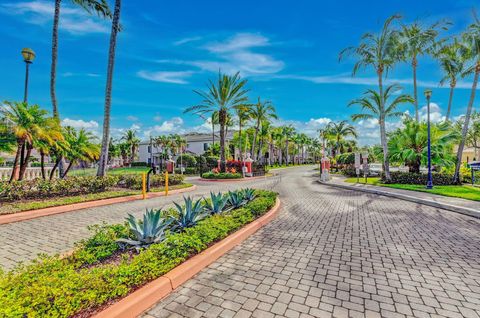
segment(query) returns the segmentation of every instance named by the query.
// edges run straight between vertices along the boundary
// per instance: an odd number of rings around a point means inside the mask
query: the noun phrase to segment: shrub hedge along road
[[[242,178],[242,174],[238,173],[219,173],[207,172],[202,175],[202,178],[207,179],[238,179]]]
[[[399,172],[391,172],[391,181],[387,183],[398,184],[405,184],[424,185],[427,183],[428,175],[421,173]],[[453,182],[453,175],[444,173],[432,173],[433,183],[436,185],[456,185]],[[382,182],[385,182],[384,176],[382,176]]]
[[[127,226],[123,224],[96,226],[92,237],[79,243],[74,254],[64,259],[57,257],[42,257],[32,264],[20,266],[8,273],[0,273],[0,317],[68,317],[100,307],[108,302],[124,296],[135,289],[161,276],[189,258],[265,213],[275,204],[276,192],[257,190],[255,199],[242,207],[223,214],[213,215],[202,220],[196,225],[180,232],[167,234],[165,240],[133,254],[123,253],[116,262],[99,262],[120,251],[116,240],[131,234]]]

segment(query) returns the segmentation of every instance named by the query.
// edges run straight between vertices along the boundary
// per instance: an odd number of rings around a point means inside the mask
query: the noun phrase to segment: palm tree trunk
[[[288,167],[289,161],[289,141],[287,138],[286,143],[286,164]]]
[[[52,180],[55,174],[55,170],[56,170],[61,160],[61,158],[60,158],[55,161],[55,164],[50,172],[49,179],[50,180]]]
[[[471,113],[473,106],[474,101],[480,72],[480,61],[478,61],[475,70],[474,80],[473,81],[471,94],[465,117],[465,120],[462,131],[462,138],[459,145],[457,153],[457,159],[454,177],[454,183],[460,183],[460,175],[459,175],[461,163],[462,156],[465,144]]]
[[[386,181],[390,181],[391,179],[389,168],[388,147],[386,133],[384,113],[384,105],[383,82],[383,70],[377,71],[379,84],[380,102],[380,108],[381,114],[379,119],[380,131],[381,142],[383,151],[384,159],[384,172]]]
[[[18,180],[20,181],[23,180],[28,164],[31,154],[33,147],[30,143],[27,143],[27,150],[25,156],[24,162],[22,166],[20,167],[19,176]]]
[[[70,169],[73,165],[73,160],[70,160],[69,164],[68,164],[67,168],[64,173],[62,177],[63,180],[67,175]]]
[[[417,61],[416,56],[414,56],[412,61],[413,75],[414,96],[415,116],[417,122],[419,122],[419,116],[418,101],[417,82]],[[383,98],[383,94],[381,94],[382,99]]]
[[[103,132],[101,152],[97,174],[97,176],[105,176],[108,160],[108,148],[110,137],[110,119],[111,101],[112,85],[114,66],[117,34],[119,29],[119,24],[121,4],[121,0],[115,0],[115,6],[110,39],[109,56],[107,74],[107,78],[105,100],[104,115]]]
[[[60,14],[61,0],[55,0],[55,8],[53,24],[52,37],[52,55],[51,70],[50,87],[50,91],[52,106],[52,110],[54,118],[59,118],[57,103],[56,96],[56,70],[57,64],[58,42],[58,29]]]
[[[252,144],[251,150],[251,154],[253,158],[251,159],[256,160],[255,150],[255,146],[257,137],[260,124],[257,120],[257,124],[255,128],[255,131]]]
[[[446,117],[446,121],[448,121],[450,117],[452,103],[454,91],[456,85],[455,82],[452,81],[450,84],[450,88],[449,99],[447,111]]]
[[[215,129],[214,131],[215,127],[213,118],[213,114],[211,119],[212,125],[212,148],[215,142]]]
[[[13,164],[12,173],[9,182],[11,182],[16,179],[18,169],[19,169],[20,154],[21,154],[25,141],[23,139],[19,139],[18,141],[17,139],[17,149]]]
[[[45,159],[45,155],[42,149],[40,152],[40,161],[41,171],[42,179],[44,180],[46,179],[45,170],[45,165],[44,163]]]
[[[222,110],[219,111],[220,134],[220,166],[221,172],[225,172],[225,166],[226,168],[225,161],[225,131],[226,115],[227,117],[226,111],[222,109]]]

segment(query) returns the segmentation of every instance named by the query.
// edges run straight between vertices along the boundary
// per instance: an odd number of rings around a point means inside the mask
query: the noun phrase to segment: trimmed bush
[[[129,165],[132,167],[148,167],[148,166],[147,162],[133,162]]]
[[[183,154],[181,160],[179,155],[176,161],[178,167],[179,165],[180,167],[181,161],[185,167],[195,167],[197,163],[197,161],[195,157],[189,154]]]
[[[130,175],[123,175],[118,183],[119,185],[129,189],[139,190],[142,189],[142,176],[139,174],[132,174]],[[155,175],[151,174],[150,177],[150,183],[151,187],[165,187],[165,174],[159,174]],[[177,185],[183,183],[185,176],[178,174],[169,174],[169,185]]]
[[[243,177],[242,174],[238,173],[219,173],[207,172],[203,174],[202,173],[202,178],[207,179],[239,179]]]
[[[29,199],[36,199],[49,198],[59,196],[66,196],[93,193],[106,191],[109,188],[116,186],[119,179],[119,176],[108,176],[103,177],[89,176],[81,176],[69,177],[65,179],[60,179],[46,180],[40,179],[30,180],[14,181],[10,183],[6,182],[0,182],[0,201],[7,201]]]
[[[218,164],[219,157],[213,156],[207,156],[206,158],[205,156],[206,163],[207,165],[212,166],[217,166]]]
[[[95,227],[93,236],[77,245],[77,250],[73,255],[63,259],[56,257],[45,257],[30,265],[18,267],[9,273],[0,273],[0,317],[68,317],[97,308],[111,301],[124,296],[139,287],[161,276],[189,258],[205,249],[213,243],[224,238],[253,220],[256,213],[269,210],[275,203],[275,192],[257,192],[258,197],[245,206],[227,213],[207,217],[194,226],[177,233],[169,233],[164,241],[154,244],[138,253],[125,252],[114,261],[97,264],[95,263],[120,251],[115,242],[118,238],[125,237],[126,225],[103,226]],[[252,211],[254,205],[258,211]]]
[[[415,173],[403,172],[391,172],[391,181],[388,183],[397,184],[409,184],[422,185],[426,185],[428,177],[427,174],[419,174]],[[434,185],[456,185],[453,182],[453,175],[444,173],[432,173],[432,176]],[[382,175],[382,182],[386,183],[385,177],[386,176]]]
[[[184,170],[184,174],[189,175],[193,175],[197,174],[197,168],[193,167],[186,167]],[[176,168],[175,171],[176,174],[181,174],[181,172],[180,168]]]

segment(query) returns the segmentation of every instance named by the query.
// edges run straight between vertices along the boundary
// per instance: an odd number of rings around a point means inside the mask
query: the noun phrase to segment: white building
[[[212,134],[204,133],[198,133],[193,132],[181,136],[186,139],[187,144],[185,152],[191,154],[200,155],[204,153],[211,146],[213,139]],[[139,144],[138,151],[138,162],[145,162],[150,165],[153,159],[154,164],[160,164],[160,157],[163,153],[161,147],[156,147],[150,144],[150,141],[144,141]],[[233,137],[233,132],[228,132],[226,139],[227,142],[231,141]],[[218,143],[219,141],[219,135],[215,133],[215,142]]]

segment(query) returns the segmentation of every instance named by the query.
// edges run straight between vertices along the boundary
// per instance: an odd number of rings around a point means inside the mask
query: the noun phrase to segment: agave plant
[[[243,191],[239,190],[237,191],[229,191],[228,194],[228,201],[229,205],[233,208],[238,208],[245,204],[246,202]]]
[[[173,218],[176,223],[173,229],[182,229],[194,226],[199,221],[206,217],[208,213],[205,209],[204,205],[202,204],[201,199],[195,201],[189,196],[184,198],[184,204],[183,206],[175,202],[174,203],[178,211],[178,218]]]
[[[208,212],[209,211],[212,214],[219,214],[227,210],[228,196],[221,193],[216,194],[212,192],[210,192],[210,200],[206,200],[203,202],[205,202],[204,206]]]
[[[161,242],[165,237],[165,231],[172,221],[162,217],[162,210],[147,209],[143,216],[143,221],[137,219],[132,215],[130,213],[126,219],[130,229],[134,234],[136,238],[135,240],[126,238],[121,238],[116,241],[123,245],[129,245],[136,248],[137,250],[144,247],[148,247],[150,244]]]
[[[245,188],[244,190],[243,188],[243,193],[244,199],[248,202],[252,201],[256,196],[255,194],[255,190],[251,188]]]

